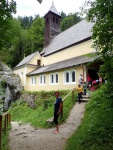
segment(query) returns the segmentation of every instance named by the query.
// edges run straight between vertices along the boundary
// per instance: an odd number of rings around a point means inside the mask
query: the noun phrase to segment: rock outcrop
[[[10,103],[16,101],[18,98],[19,100],[20,95],[20,91],[24,89],[23,88],[20,84],[20,80],[19,76],[15,75],[9,67],[5,64],[1,62],[0,63],[0,99],[4,101],[4,109],[2,110],[7,111],[10,105]]]

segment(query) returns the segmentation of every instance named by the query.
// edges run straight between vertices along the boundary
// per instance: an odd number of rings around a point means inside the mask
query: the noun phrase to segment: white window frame
[[[64,84],[76,84],[76,72],[75,70],[68,70],[64,71]],[[66,76],[67,72],[69,75],[69,82],[66,82]],[[74,76],[75,80],[75,81],[72,81],[73,79],[72,75],[73,71],[75,74],[75,78]]]
[[[46,83],[46,76],[44,75],[40,75],[39,78],[39,85],[45,85]]]
[[[50,76],[50,85],[58,85],[59,76],[58,73],[51,73]]]
[[[36,76],[32,76],[31,79],[31,83],[32,87],[34,85],[36,85]]]

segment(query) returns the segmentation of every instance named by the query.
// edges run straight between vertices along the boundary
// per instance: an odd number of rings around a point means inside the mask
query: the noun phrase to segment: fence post
[[[6,114],[6,127],[8,127],[8,114]]]
[[[11,123],[11,116],[12,115],[8,114],[8,125],[12,124]]]
[[[5,116],[4,121],[4,133],[6,133],[7,121],[7,116],[5,114],[4,118]]]
[[[0,115],[0,150],[2,150],[2,115]]]

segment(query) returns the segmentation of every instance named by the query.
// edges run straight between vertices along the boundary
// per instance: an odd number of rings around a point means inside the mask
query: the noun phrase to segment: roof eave
[[[79,66],[89,63],[94,61],[96,60],[91,60],[93,61],[89,61],[79,64],[69,66],[60,68],[61,69],[54,69],[49,71],[45,71],[38,73],[31,74],[27,74],[27,76],[37,75],[38,74],[49,73],[53,71],[58,71],[59,70],[66,69]]]

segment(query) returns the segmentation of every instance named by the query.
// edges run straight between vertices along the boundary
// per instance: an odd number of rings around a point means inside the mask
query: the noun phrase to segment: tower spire
[[[49,10],[45,16],[44,15],[45,20],[45,24],[44,39],[44,47],[48,46],[51,41],[54,37],[60,33],[60,22],[61,16],[58,12],[54,5],[54,3],[52,0],[52,4]]]

